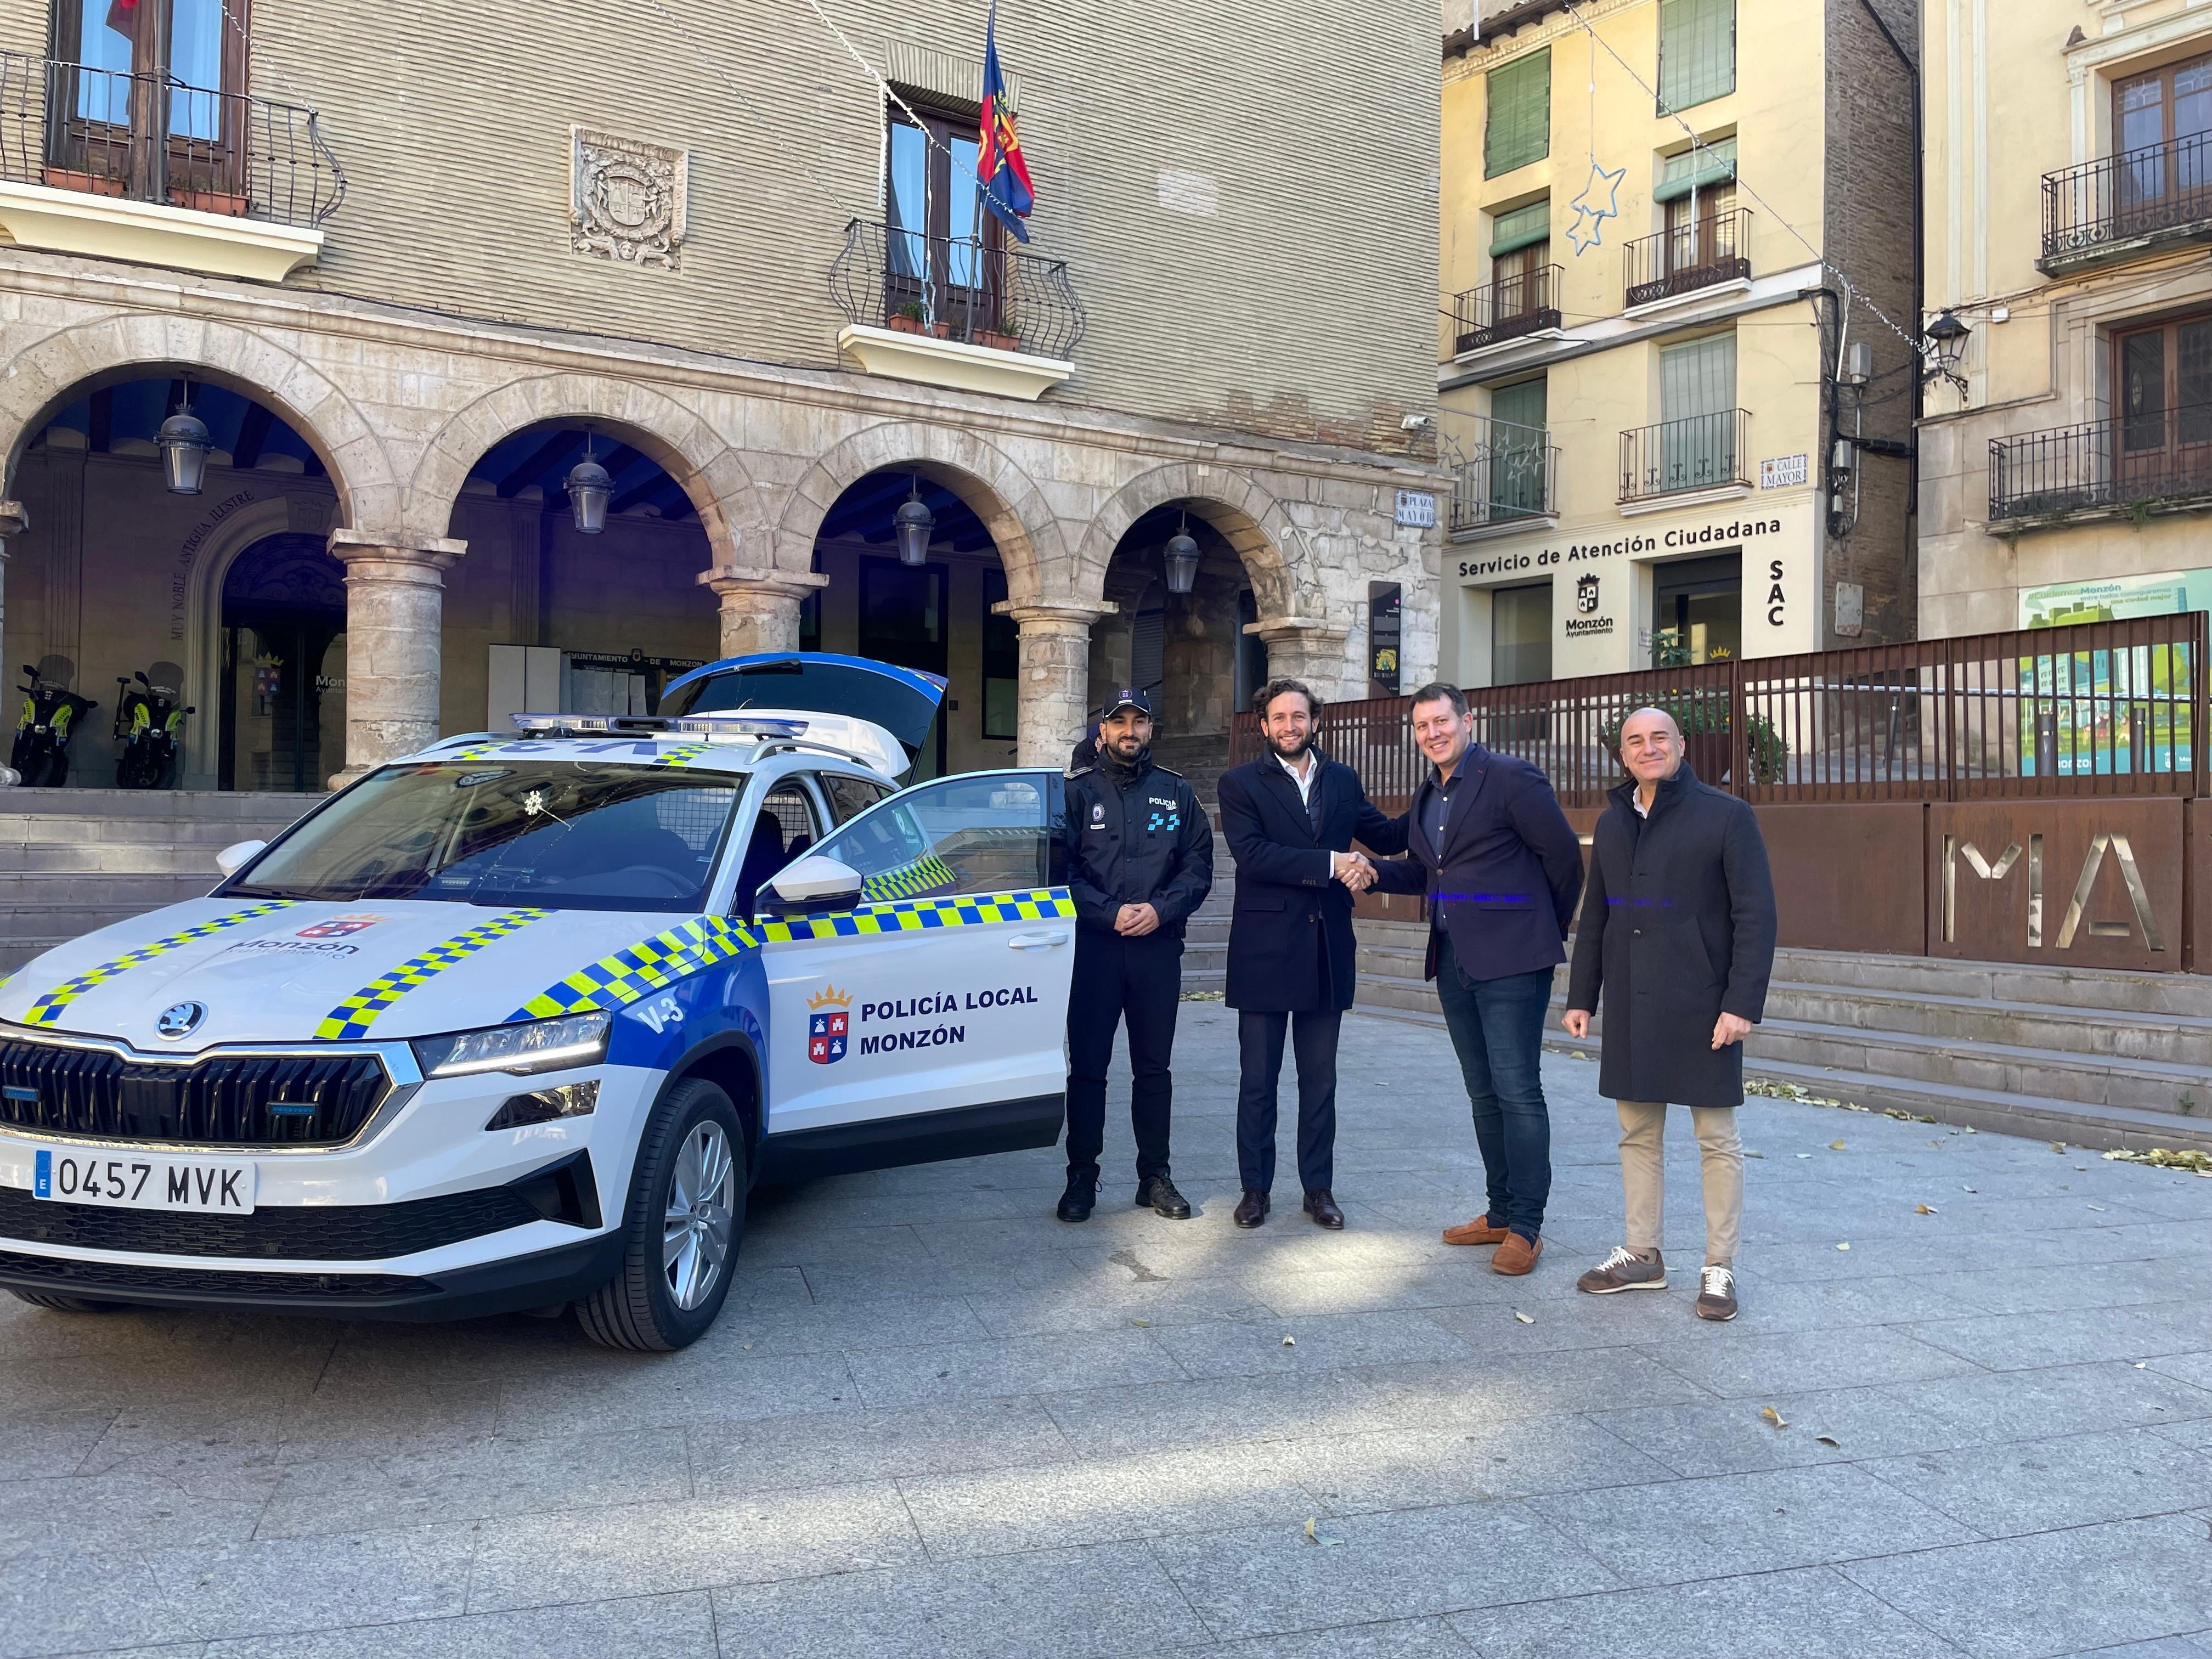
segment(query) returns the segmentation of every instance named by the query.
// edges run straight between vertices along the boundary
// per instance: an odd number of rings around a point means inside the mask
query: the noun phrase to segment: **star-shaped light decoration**
[[[1590,178],[1583,192],[1570,204],[1577,216],[1566,234],[1577,256],[1601,245],[1601,224],[1605,219],[1619,216],[1616,194],[1626,176],[1626,167],[1608,172],[1593,158]]]

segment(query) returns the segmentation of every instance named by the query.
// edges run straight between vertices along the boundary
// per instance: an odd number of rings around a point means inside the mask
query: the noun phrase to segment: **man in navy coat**
[[[1232,1218],[1240,1227],[1257,1227],[1267,1215],[1276,1154],[1277,1096],[1286,1033],[1291,1034],[1298,1075],[1297,1154],[1305,1212],[1322,1227],[1340,1230],[1345,1219],[1332,1194],[1336,1058],[1341,1014],[1353,1001],[1356,969],[1352,895],[1372,884],[1375,866],[1351,847],[1355,837],[1381,854],[1403,851],[1405,830],[1369,803],[1357,774],[1314,747],[1322,707],[1312,690],[1297,680],[1277,678],[1254,699],[1268,754],[1224,774],[1218,784],[1222,829],[1237,863],[1237,885],[1228,954],[1226,1003],[1239,1011],[1240,1076],[1237,1132],[1242,1197]]]
[[[1382,891],[1427,892],[1432,918],[1425,973],[1434,981],[1462,1073],[1486,1175],[1486,1212],[1442,1234],[1452,1244],[1496,1244],[1492,1271],[1513,1276],[1531,1271],[1541,1249],[1540,1229],[1551,1181],[1548,1115],[1540,1071],[1545,1012],[1584,878],[1581,847],[1540,769],[1474,743],[1466,697],[1458,688],[1436,683],[1413,694],[1410,708],[1416,744],[1433,764],[1405,819],[1413,859],[1381,863],[1376,884]]]

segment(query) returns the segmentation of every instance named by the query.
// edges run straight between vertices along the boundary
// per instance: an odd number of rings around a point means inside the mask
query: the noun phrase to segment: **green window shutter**
[[[1486,78],[1486,113],[1485,139],[1485,176],[1496,176],[1544,158],[1548,155],[1550,120],[1550,57],[1549,47],[1488,73]]]
[[[1732,93],[1735,86],[1735,0],[1660,0],[1659,112],[1662,114],[1687,108]]]
[[[1493,216],[1490,255],[1497,258],[1549,240],[1549,198]]]
[[[1664,158],[1660,179],[1653,191],[1653,201],[1662,204],[1735,179],[1738,140],[1732,137]]]
[[[1732,332],[1709,337],[1661,351],[1662,419],[1668,422],[1718,414],[1735,406],[1735,337]]]
[[[1491,415],[1494,422],[1522,429],[1526,435],[1522,441],[1532,441],[1545,429],[1547,422],[1547,380],[1540,379],[1497,389],[1492,395]]]

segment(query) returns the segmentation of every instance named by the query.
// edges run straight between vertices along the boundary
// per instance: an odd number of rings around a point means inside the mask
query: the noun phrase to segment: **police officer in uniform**
[[[1125,687],[1101,708],[1095,759],[1068,770],[1062,831],[1068,882],[1079,918],[1069,1008],[1067,1113],[1068,1181],[1056,1212],[1064,1222],[1085,1221],[1095,1206],[1104,1128],[1106,1084],[1116,1029],[1126,1016],[1133,1080],[1131,1110],[1137,1153],[1137,1205],[1170,1218],[1188,1218],[1192,1208],[1170,1179],[1170,1059],[1180,994],[1184,923],[1206,897],[1212,881],[1212,830],[1189,784],[1152,761],[1152,709],[1142,690]]]

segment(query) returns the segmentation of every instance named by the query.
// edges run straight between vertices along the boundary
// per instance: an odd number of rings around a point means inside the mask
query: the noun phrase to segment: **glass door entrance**
[[[319,793],[344,764],[346,667],[343,569],[315,536],[281,535],[257,544],[239,556],[225,580],[222,604],[217,781],[222,790]]]

